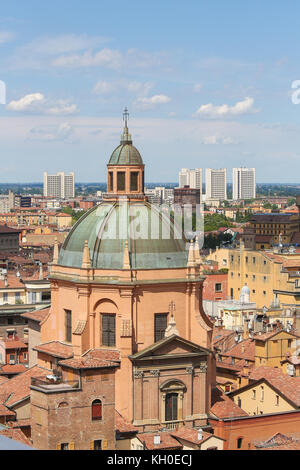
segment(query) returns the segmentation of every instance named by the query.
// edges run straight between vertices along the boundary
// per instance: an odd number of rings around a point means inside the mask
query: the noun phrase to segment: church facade
[[[101,204],[88,211],[73,227],[60,250],[55,246],[50,278],[52,298],[51,310],[41,325],[41,343],[38,361],[40,366],[57,371],[61,366],[61,361],[75,361],[77,373],[88,368],[101,375],[102,354],[104,368],[109,366],[105,363],[110,353],[119,355],[120,361],[113,371],[115,392],[114,397],[115,410],[142,432],[164,429],[174,429],[184,424],[190,427],[204,426],[207,422],[211,398],[211,389],[215,382],[215,360],[212,348],[212,324],[203,311],[202,302],[203,277],[200,272],[200,258],[196,243],[185,239],[181,229],[172,219],[157,207],[149,204],[144,193],[144,163],[138,150],[133,146],[127,123],[127,113],[125,113],[125,125],[120,144],[114,151],[107,166],[107,191]],[[44,353],[56,342],[65,345],[71,353],[67,359]],[[93,361],[84,361],[87,354],[93,356]],[[93,394],[90,405],[98,398]]]

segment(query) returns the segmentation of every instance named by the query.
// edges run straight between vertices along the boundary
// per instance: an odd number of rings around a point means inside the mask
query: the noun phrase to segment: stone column
[[[188,376],[187,381],[187,391],[186,395],[187,399],[187,416],[185,417],[192,417],[193,413],[193,392],[194,394],[193,385],[193,376],[194,368],[192,367],[187,367],[186,370]]]
[[[178,414],[177,419],[179,420],[183,420],[183,400],[184,394],[183,392],[179,392],[178,395]]]
[[[159,381],[160,371],[156,369],[150,371],[151,381],[151,382],[150,392],[152,395],[151,399],[153,404],[152,408],[150,411],[150,418],[158,421],[160,420],[159,411]]]
[[[207,372],[207,362],[202,362],[200,362],[200,372],[199,376],[200,382],[199,386],[200,385],[199,389],[200,393],[200,413],[202,414],[207,413],[207,382],[206,378]]]
[[[162,394],[161,405],[161,422],[165,422],[166,420],[165,412],[166,398],[166,393],[164,393]]]
[[[143,378],[144,374],[143,371],[138,371],[138,370],[134,372],[134,405],[133,416],[134,422],[138,422],[142,421],[143,417]]]

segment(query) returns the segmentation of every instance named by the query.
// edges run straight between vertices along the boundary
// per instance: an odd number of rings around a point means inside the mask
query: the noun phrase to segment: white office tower
[[[189,176],[190,170],[186,168],[182,168],[180,172],[179,173],[179,187],[182,188],[185,186],[189,186]]]
[[[240,168],[233,168],[233,194],[232,196],[233,200],[246,199],[251,199],[256,197],[256,175],[255,168],[246,168],[242,167]]]
[[[188,186],[193,189],[200,189],[202,193],[202,168],[192,169],[182,168],[179,174],[179,187],[182,188],[185,186]]]
[[[216,169],[206,168],[206,200],[222,200],[222,201],[227,199],[227,176],[225,168],[220,169]]]
[[[45,197],[51,197],[63,199],[74,198],[75,196],[75,182],[74,173],[66,174],[64,172],[60,172],[55,175],[50,175],[46,172],[44,172],[44,193],[43,191]]]

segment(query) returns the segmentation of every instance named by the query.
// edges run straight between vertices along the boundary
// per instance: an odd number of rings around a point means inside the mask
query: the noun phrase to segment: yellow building
[[[292,333],[283,330],[267,333],[257,334],[255,337],[255,367],[263,366],[276,367],[281,367],[281,361],[285,359],[286,355],[296,349],[297,345],[296,345],[298,337]]]
[[[237,390],[230,393],[230,395],[236,404],[250,415],[254,415],[274,413],[284,412],[294,410],[298,408],[298,404],[293,402],[287,398],[280,388],[276,388],[264,378],[263,378],[258,381],[249,384]]]
[[[70,214],[64,213],[60,213],[56,215],[56,222],[58,229],[62,229],[64,228],[71,227],[72,225],[72,215]]]
[[[275,367],[268,367],[262,366],[254,370],[250,375],[250,384],[228,394],[234,401],[239,406],[250,415],[277,413],[290,411],[299,409],[300,405],[300,377],[293,377],[283,374],[281,370]]]
[[[244,339],[236,343],[232,348],[225,352],[217,351],[217,383],[226,391],[234,389],[239,389],[249,384],[251,376],[257,368],[261,369],[263,365],[272,368],[276,368],[287,376],[292,369],[286,365],[286,359],[289,355],[294,353],[297,348],[297,341],[299,337],[292,333],[283,330],[266,333],[257,334],[247,338],[245,329]],[[300,375],[295,373],[294,375]]]
[[[207,259],[213,259],[220,263],[224,262],[224,267],[228,267],[228,294],[233,299],[239,300],[242,288],[246,284],[250,290],[250,301],[256,303],[257,308],[272,307],[281,305],[288,307],[300,305],[300,253],[287,253],[281,254],[270,251],[246,250],[242,241],[239,248],[235,249],[220,249],[215,252],[208,255]]]

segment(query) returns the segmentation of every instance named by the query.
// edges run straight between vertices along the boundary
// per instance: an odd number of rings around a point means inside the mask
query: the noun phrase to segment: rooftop
[[[51,356],[59,358],[66,359],[73,357],[73,349],[71,345],[63,343],[59,341],[52,341],[47,343],[41,344],[33,348],[36,351],[51,355]]]

